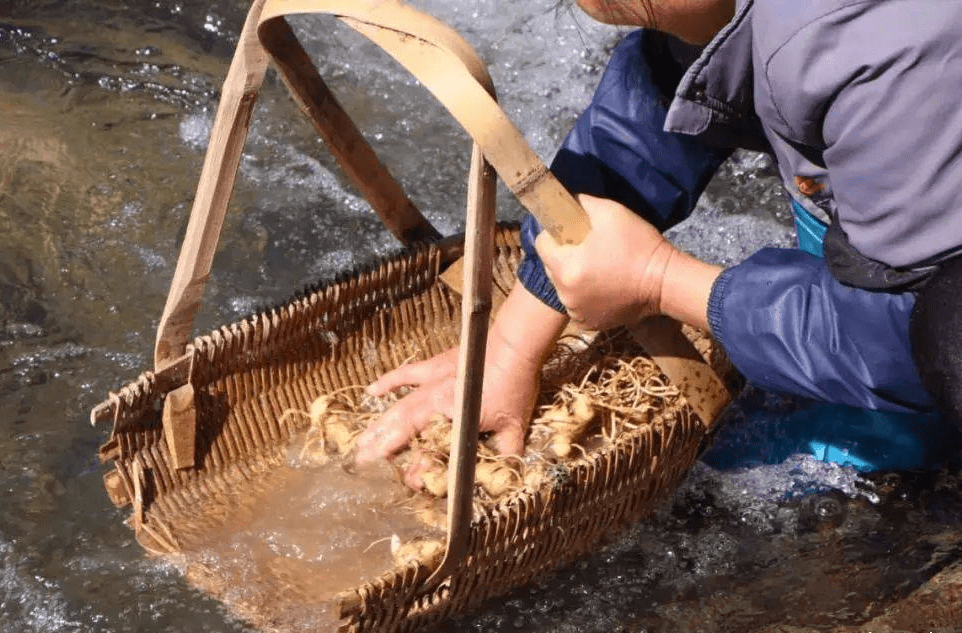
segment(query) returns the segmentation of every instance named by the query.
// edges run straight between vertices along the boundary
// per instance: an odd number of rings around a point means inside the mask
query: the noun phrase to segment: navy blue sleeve
[[[748,380],[765,389],[865,408],[921,412],[930,411],[934,405],[922,385],[912,356],[908,332],[909,320],[916,297],[911,293],[896,294],[875,292],[843,285],[833,278],[823,260],[800,250],[767,248],[759,251],[740,264],[724,271],[714,284],[707,312],[712,334],[722,344],[730,359]]]
[[[585,193],[621,202],[663,231],[688,217],[702,191],[730,150],[708,148],[692,137],[662,130],[669,101],[655,81],[645,53],[644,39],[661,35],[641,30],[631,33],[616,47],[591,103],[581,115],[552,162],[551,171],[571,193]],[[563,309],[534,249],[533,240],[541,230],[536,220],[529,215],[524,222],[521,241],[526,255],[519,268],[519,280],[528,290],[559,311]]]

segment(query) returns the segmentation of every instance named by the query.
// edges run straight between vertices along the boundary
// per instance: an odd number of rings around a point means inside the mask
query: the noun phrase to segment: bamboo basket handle
[[[160,319],[154,353],[155,372],[159,372],[184,354],[217,246],[254,105],[268,65],[268,57],[255,38],[257,21],[266,0],[254,0],[243,27],[237,47],[225,80],[189,221],[165,307]]]
[[[383,166],[321,80],[282,17],[290,13],[320,12],[334,14],[379,44],[414,73],[453,113],[521,202],[534,213],[547,231],[561,243],[577,243],[589,228],[580,206],[554,178],[495,102],[493,85],[484,65],[471,48],[456,32],[429,16],[393,0],[378,2],[254,0],[244,25],[223,89],[182,248],[163,312],[159,322],[154,354],[155,372],[183,359],[221,232],[255,101],[266,71],[268,56],[257,40],[257,27],[297,98],[346,171],[391,231],[405,243],[439,237]],[[414,38],[418,45],[410,46],[407,38]]]
[[[222,228],[254,105],[270,59],[258,40],[256,29],[266,0],[254,0],[245,22],[222,92],[186,233],[165,307],[159,323],[155,347],[155,372],[183,359]],[[441,236],[416,207],[379,159],[315,71],[314,82],[289,87],[344,170],[390,231],[404,244],[438,240]],[[283,28],[275,29],[275,44],[288,47],[277,59],[288,65],[314,67],[288,28],[286,37]]]
[[[273,36],[284,16],[293,14],[320,13],[334,15],[377,44],[412,73],[451,113],[471,137],[508,187],[560,244],[579,243],[589,228],[587,217],[575,199],[550,173],[544,163],[530,148],[521,133],[497,104],[494,88],[485,65],[473,49],[457,32],[433,17],[397,0],[269,0],[261,13],[259,31],[263,47],[277,59],[275,52],[282,52]]]
[[[551,174],[498,104],[488,69],[460,34],[438,20],[397,0],[362,2],[346,0],[268,0],[261,14],[258,32],[262,45],[271,56],[304,111],[320,130],[328,124],[312,113],[318,101],[311,87],[321,82],[314,65],[308,61],[284,17],[293,14],[318,13],[333,15],[373,41],[411,72],[443,104],[474,140],[469,188],[462,296],[462,321],[448,485],[448,533],[444,558],[425,583],[429,586],[444,579],[467,554],[473,517],[474,475],[478,437],[487,325],[491,309],[491,280],[494,216],[494,175],[488,168],[489,162],[511,190],[558,243],[578,243],[589,229],[587,217],[577,202]]]

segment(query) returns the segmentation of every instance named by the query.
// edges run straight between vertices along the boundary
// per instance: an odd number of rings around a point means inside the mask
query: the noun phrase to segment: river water
[[[13,632],[244,631],[247,627],[184,582],[177,570],[147,558],[104,493],[96,451],[109,430],[88,425],[88,411],[108,393],[149,367],[154,333],[182,238],[218,94],[247,5],[236,1],[0,0],[0,487],[0,630]],[[853,470],[795,456],[779,463],[721,470],[699,463],[678,493],[653,517],[594,555],[445,627],[447,631],[751,631],[781,624],[823,630],[866,622],[962,558],[962,500],[955,471],[861,477]],[[262,91],[197,330],[203,332],[286,298],[300,288],[398,247],[341,176],[272,73]],[[539,154],[548,158],[589,97],[618,32],[543,0],[522,2],[424,0],[418,4],[461,30],[489,63],[504,106]],[[418,85],[370,45],[331,21],[309,18],[294,23],[331,86],[417,204],[444,234],[461,229],[468,144],[460,130]],[[739,153],[712,183],[692,221],[672,234],[677,243],[714,262],[732,264],[764,244],[791,246],[790,218],[767,158]],[[750,389],[733,418],[772,421],[797,404]],[[518,205],[502,196],[500,218],[518,218]]]

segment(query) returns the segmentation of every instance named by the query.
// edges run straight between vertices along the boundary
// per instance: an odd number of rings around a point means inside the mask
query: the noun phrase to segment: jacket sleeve
[[[670,99],[666,95],[685,68],[668,51],[661,34],[644,30],[631,33],[616,48],[590,105],[581,115],[552,162],[551,171],[571,193],[585,193],[621,202],[663,231],[689,216],[702,191],[730,150],[707,147],[694,138],[662,130]],[[522,226],[522,244],[525,255],[518,272],[519,281],[531,292],[560,312],[563,308],[533,247],[533,240],[541,230],[536,220],[529,215]]]
[[[711,330],[738,369],[748,380],[765,389],[865,408],[920,412],[932,410],[932,401],[922,386],[911,352],[908,328],[915,295],[875,292],[843,285],[834,279],[822,259],[799,250],[767,248],[756,253],[742,263],[724,271],[714,284],[707,313]]]

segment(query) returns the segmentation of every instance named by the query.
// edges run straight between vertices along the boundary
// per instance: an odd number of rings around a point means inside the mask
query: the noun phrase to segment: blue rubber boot
[[[798,245],[799,249],[819,257],[823,257],[823,243],[828,226],[806,210],[796,201],[792,200],[791,205],[796,227]]]
[[[955,425],[949,423],[936,413],[926,414],[875,411],[828,403],[812,403],[790,412],[755,411],[741,419],[729,420],[716,434],[713,444],[701,458],[712,468],[726,470],[780,463],[795,454],[809,454],[821,461],[837,463],[862,472],[897,470],[929,470],[941,468],[956,461],[962,448],[962,436]]]

